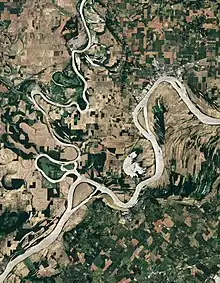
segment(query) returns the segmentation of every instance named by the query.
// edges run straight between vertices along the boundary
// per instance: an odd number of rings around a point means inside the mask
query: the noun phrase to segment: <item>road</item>
[[[108,188],[80,174],[77,170],[78,163],[77,162],[80,158],[80,152],[79,148],[72,144],[63,142],[58,139],[51,130],[52,135],[60,145],[73,147],[77,150],[78,154],[77,158],[73,161],[65,162],[56,160],[50,157],[46,154],[39,154],[35,161],[35,166],[49,182],[54,183],[61,182],[68,174],[76,174],[77,179],[71,186],[68,195],[67,204],[67,208],[54,230],[39,243],[29,248],[22,254],[18,256],[9,262],[4,271],[0,276],[0,283],[4,281],[16,265],[27,258],[52,244],[57,238],[61,232],[65,224],[75,211],[85,204],[99,191],[111,197],[114,204],[123,209],[128,209],[134,206],[137,202],[141,191],[151,184],[159,180],[163,173],[164,169],[164,163],[162,149],[158,144],[156,138],[150,129],[148,121],[148,111],[147,107],[149,99],[152,94],[158,86],[160,84],[164,82],[171,84],[188,108],[202,123],[212,125],[220,125],[220,119],[210,117],[201,112],[190,100],[185,87],[179,80],[173,77],[163,76],[156,81],[149,91],[143,90],[143,94],[144,98],[138,103],[132,114],[135,126],[136,126],[143,136],[151,142],[155,156],[155,172],[153,176],[139,183],[134,190],[134,194],[127,203],[122,202],[117,196],[117,195]],[[80,15],[84,25],[88,38],[88,44],[83,50],[72,50],[72,68],[84,83],[83,97],[87,105],[86,110],[81,110],[79,106],[76,102],[70,102],[65,105],[59,104],[51,101],[43,94],[38,90],[33,90],[31,94],[31,100],[37,109],[41,111],[46,117],[48,119],[46,112],[38,105],[35,99],[36,94],[41,95],[42,99],[53,105],[64,108],[76,105],[78,109],[82,114],[89,110],[89,102],[87,101],[86,94],[88,86],[84,78],[78,69],[76,64],[75,55],[84,52],[90,48],[92,41],[90,32],[88,28],[83,14],[83,10],[86,0],[82,0],[80,7]],[[51,161],[61,166],[61,168],[65,173],[60,179],[56,180],[49,178],[39,167],[37,163],[38,159],[42,157],[46,157]],[[73,197],[75,189],[79,184],[84,182],[89,184],[94,187],[94,191],[87,199],[83,201],[76,207],[72,208]],[[143,110],[146,129],[141,126],[138,120],[138,114]],[[69,164],[74,164],[74,169],[68,170],[62,167]]]

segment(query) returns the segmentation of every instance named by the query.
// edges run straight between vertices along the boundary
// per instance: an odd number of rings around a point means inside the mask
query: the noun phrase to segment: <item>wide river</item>
[[[143,136],[151,142],[155,156],[155,172],[153,176],[139,183],[134,189],[134,193],[128,202],[125,203],[120,200],[115,193],[105,186],[83,176],[77,171],[77,162],[80,158],[80,149],[73,144],[65,143],[61,141],[51,132],[54,138],[62,145],[72,147],[76,149],[78,154],[77,158],[73,161],[66,162],[55,160],[47,155],[45,154],[39,154],[35,161],[36,170],[37,168],[49,182],[55,183],[61,181],[69,174],[74,174],[77,176],[77,180],[71,185],[68,195],[68,204],[66,210],[60,219],[53,231],[48,235],[42,239],[39,243],[27,248],[22,254],[9,261],[4,271],[0,276],[0,283],[4,281],[16,265],[32,255],[46,248],[54,242],[62,231],[65,224],[75,211],[87,203],[94,195],[98,191],[109,196],[115,205],[123,209],[128,209],[132,207],[137,203],[139,195],[142,189],[155,182],[162,176],[164,168],[164,161],[161,147],[158,144],[155,136],[151,131],[148,122],[148,111],[147,107],[150,96],[161,83],[165,82],[169,83],[173,87],[189,109],[202,123],[212,125],[220,125],[220,119],[210,117],[201,112],[191,101],[188,96],[185,86],[180,81],[174,77],[163,76],[156,81],[149,91],[143,90],[144,97],[137,105],[132,114],[135,126],[136,126]],[[88,50],[92,43],[91,35],[86,23],[83,11],[85,4],[87,0],[83,0],[80,5],[79,12],[87,34],[88,36],[88,44],[83,50],[72,50],[72,66],[74,71],[84,83],[83,97],[87,107],[82,111],[77,103],[71,101],[64,105],[52,102],[42,93],[36,89],[32,91],[30,99],[38,110],[39,110],[48,118],[46,113],[37,103],[35,99],[36,94],[40,95],[48,103],[61,107],[69,107],[75,104],[81,113],[86,113],[89,109],[89,103],[86,97],[86,93],[88,88],[86,80],[82,75],[76,63],[80,61],[79,56],[76,61],[76,55],[84,52]],[[53,162],[60,165],[64,173],[60,179],[54,180],[48,177],[39,167],[37,163],[38,159],[42,157],[46,157]],[[72,207],[73,198],[75,189],[80,183],[89,183],[94,189],[90,196],[79,204],[79,205],[73,208]],[[138,114],[142,111],[144,112],[145,128],[141,126],[138,120]],[[70,164],[74,164],[74,169],[68,170],[63,167]]]

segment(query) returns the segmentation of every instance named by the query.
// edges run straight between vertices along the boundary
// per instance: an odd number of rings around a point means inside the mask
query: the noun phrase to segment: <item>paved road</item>
[[[78,156],[74,161],[66,162],[59,161],[52,158],[45,154],[41,154],[36,158],[35,163],[36,168],[43,174],[45,178],[52,183],[60,182],[69,174],[74,174],[77,176],[77,180],[71,185],[68,195],[68,201],[67,208],[54,230],[39,243],[25,251],[25,252],[9,262],[4,272],[0,276],[0,283],[4,281],[9,274],[16,265],[33,254],[38,252],[43,249],[46,248],[55,241],[62,230],[65,224],[75,211],[88,202],[94,195],[98,191],[109,195],[117,206],[124,209],[128,209],[134,206],[137,202],[141,190],[160,179],[163,173],[164,167],[164,163],[162,150],[158,144],[156,138],[150,129],[148,122],[148,112],[147,107],[148,101],[151,95],[161,82],[165,82],[170,83],[187,106],[192,113],[203,123],[211,125],[220,125],[220,119],[210,117],[201,112],[190,100],[188,97],[187,92],[183,84],[175,78],[164,76],[157,80],[149,91],[143,90],[144,98],[139,103],[132,114],[135,125],[146,139],[147,139],[151,142],[155,156],[155,174],[151,177],[139,183],[136,188],[132,188],[135,190],[133,195],[127,203],[120,201],[116,194],[103,185],[96,182],[79,174],[77,170],[77,162],[80,158],[80,150],[75,145],[62,142],[56,137],[51,130],[52,135],[61,145],[74,147],[78,151]],[[33,90],[31,94],[31,99],[37,109],[39,109],[46,117],[48,119],[46,112],[36,103],[35,96],[36,94],[40,94],[43,99],[49,103],[61,107],[71,107],[74,103],[82,114],[89,110],[89,104],[86,98],[87,84],[77,67],[75,61],[75,54],[83,53],[91,47],[91,35],[86,23],[83,13],[83,8],[86,0],[82,0],[80,7],[80,13],[88,38],[88,44],[83,50],[72,50],[72,68],[84,83],[83,97],[87,105],[86,109],[82,112],[81,110],[76,102],[69,102],[69,104],[64,105],[52,102],[48,99],[38,90]],[[51,161],[61,166],[61,170],[65,172],[63,176],[58,180],[54,180],[48,177],[38,166],[37,162],[40,157],[47,157]],[[86,182],[95,188],[92,194],[85,200],[76,207],[72,209],[72,205],[75,188],[82,182]],[[138,120],[138,114],[142,111],[144,111],[144,115],[146,130],[141,126]],[[62,167],[69,164],[74,164],[74,169],[68,170]]]

